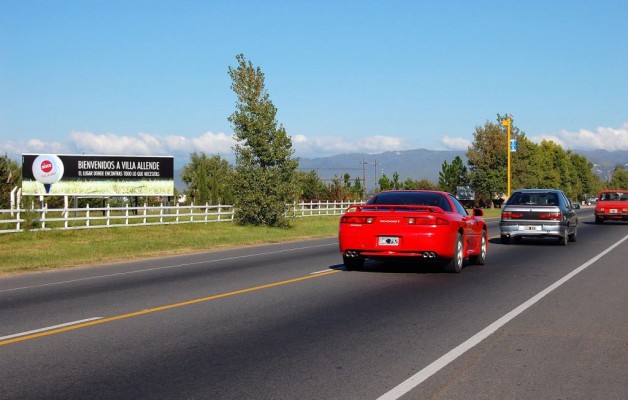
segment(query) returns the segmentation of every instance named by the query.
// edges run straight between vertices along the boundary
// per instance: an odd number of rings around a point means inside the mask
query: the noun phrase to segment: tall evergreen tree
[[[441,166],[441,170],[439,173],[439,180],[438,185],[441,190],[455,194],[458,186],[465,186],[469,185],[469,178],[467,169],[463,162],[461,157],[456,156],[449,165],[445,160]]]
[[[229,74],[232,80],[231,87],[237,97],[236,110],[229,118],[234,130],[236,164],[235,187],[234,193],[236,210],[235,220],[241,224],[273,226],[284,226],[288,224],[285,214],[285,205],[294,199],[293,179],[299,161],[292,158],[293,152],[291,139],[283,126],[276,121],[277,110],[271,101],[265,87],[264,75],[259,67],[254,67],[251,62],[245,58],[242,53],[236,56],[237,64],[235,68],[229,67]]]

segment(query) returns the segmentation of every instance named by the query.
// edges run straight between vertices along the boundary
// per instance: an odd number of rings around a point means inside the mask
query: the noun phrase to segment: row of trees
[[[542,187],[560,188],[571,198],[581,200],[588,194],[596,194],[604,186],[598,176],[593,173],[592,164],[584,156],[568,151],[551,141],[543,141],[539,144],[534,143],[527,138],[525,133],[515,126],[512,116],[497,114],[497,122],[486,122],[483,127],[476,127],[473,144],[468,148],[467,155],[469,168],[468,181],[475,190],[477,198],[488,204],[497,197],[502,197],[507,191],[507,183],[506,179],[508,163],[508,150],[507,136],[502,122],[507,119],[511,120],[512,138],[517,140],[517,151],[511,154],[511,189]]]

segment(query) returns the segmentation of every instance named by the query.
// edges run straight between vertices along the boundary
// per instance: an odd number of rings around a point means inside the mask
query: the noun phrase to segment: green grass
[[[119,227],[95,229],[36,231],[0,234],[0,274],[6,274],[86,265],[97,263],[107,263],[144,258],[223,249],[233,247],[337,236],[339,216],[296,218],[290,228],[245,227],[229,222],[193,223],[166,225]],[[498,217],[501,209],[485,210],[485,218]]]
[[[329,237],[337,235],[339,216],[299,218],[288,228],[244,227],[231,223],[202,223],[93,229],[69,230],[34,231],[0,234],[0,274],[50,269],[120,261],[220,249],[236,246],[272,243],[315,238]]]

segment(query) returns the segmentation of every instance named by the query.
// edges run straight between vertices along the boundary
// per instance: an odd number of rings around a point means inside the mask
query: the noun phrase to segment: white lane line
[[[523,312],[547,295],[594,263],[628,239],[628,235],[623,238],[605,250],[525,302],[479,332],[420,371],[388,392],[379,397],[378,400],[396,400],[413,389],[453,361],[478,344]]]
[[[327,269],[323,270],[314,272],[312,272],[308,275],[313,275],[320,274],[332,271],[332,269]]]
[[[71,322],[70,322],[52,326],[42,328],[25,332],[0,337],[0,341],[28,335],[60,328],[92,321],[102,319],[102,317],[95,317]]]
[[[266,255],[277,254],[313,248],[332,246],[337,246],[337,243],[331,243],[329,244],[325,244],[312,246],[308,246],[290,249],[272,251],[247,255],[237,256],[219,259],[200,261],[188,263],[177,264],[131,271],[96,276],[62,281],[48,283],[38,285],[26,286],[0,290],[0,293],[22,290],[41,287],[51,286],[69,283],[99,279],[110,277],[128,275],[155,271],[182,267],[208,263],[206,264],[224,261],[255,257]]]

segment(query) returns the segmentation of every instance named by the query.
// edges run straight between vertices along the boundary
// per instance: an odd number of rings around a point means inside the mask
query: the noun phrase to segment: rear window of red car
[[[603,192],[599,197],[599,201],[628,201],[628,191],[624,192]]]
[[[379,205],[413,205],[434,206],[442,208],[445,211],[451,211],[451,207],[446,197],[439,193],[421,192],[382,192],[372,197],[366,204]]]

